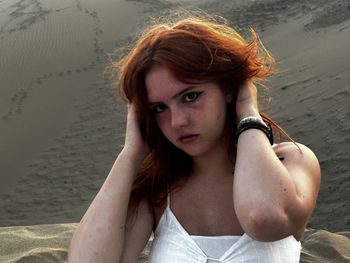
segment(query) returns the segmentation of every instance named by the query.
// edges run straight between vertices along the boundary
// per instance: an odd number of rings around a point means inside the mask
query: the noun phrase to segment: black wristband
[[[239,122],[237,126],[236,137],[236,141],[238,141],[238,137],[239,137],[241,133],[249,129],[258,129],[264,132],[268,138],[271,145],[273,144],[273,136],[272,129],[270,124],[267,125],[264,121],[259,118],[255,117],[246,117]]]

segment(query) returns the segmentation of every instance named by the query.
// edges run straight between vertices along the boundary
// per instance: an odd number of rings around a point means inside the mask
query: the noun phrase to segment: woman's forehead
[[[146,76],[145,81],[148,98],[148,100],[152,102],[155,101],[162,101],[165,99],[172,98],[176,94],[184,89],[188,88],[190,86],[195,86],[188,84],[182,82],[174,76],[174,75],[170,70],[163,66],[154,66],[149,72]]]

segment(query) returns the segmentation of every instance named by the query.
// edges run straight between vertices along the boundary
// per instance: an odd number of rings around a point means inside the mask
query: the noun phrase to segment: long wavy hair
[[[231,153],[236,150],[235,134],[236,126],[236,120],[235,103],[239,87],[248,81],[252,81],[259,84],[274,72],[275,61],[268,51],[263,46],[254,30],[250,29],[250,42],[246,40],[224,20],[220,22],[214,19],[191,17],[174,22],[164,23],[152,26],[144,31],[130,51],[120,60],[113,62],[112,67],[117,70],[118,78],[117,86],[121,95],[126,101],[135,105],[138,119],[143,137],[152,150],[143,162],[134,183],[131,196],[133,200],[140,200],[145,197],[155,205],[163,205],[170,184],[180,177],[187,177],[191,173],[192,165],[192,158],[169,142],[164,136],[157,125],[154,115],[148,105],[145,81],[146,76],[154,66],[159,65],[168,68],[176,78],[184,83],[195,84],[209,82],[217,82],[226,94],[232,94],[232,102],[227,105],[227,112],[225,133]],[[265,114],[261,112],[263,119],[279,132],[285,133],[278,125]]]

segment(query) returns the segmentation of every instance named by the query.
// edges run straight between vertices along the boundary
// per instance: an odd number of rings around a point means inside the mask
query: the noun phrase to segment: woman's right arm
[[[96,262],[113,263],[120,262],[125,249],[129,250],[128,254],[135,254],[141,252],[136,250],[140,250],[147,242],[152,230],[153,220],[153,216],[150,206],[144,201],[139,204],[137,217],[133,223],[131,228],[128,227],[133,216],[130,212],[129,205],[130,194],[132,189],[132,185],[139,168],[142,161],[149,151],[147,147],[141,138],[135,116],[134,109],[129,107],[125,145],[115,162],[106,180],[83,217],[74,234],[70,246],[68,256],[68,262],[72,263],[89,262]],[[130,239],[134,240],[134,249],[130,248],[128,245]],[[129,255],[128,258],[137,258],[138,255]],[[131,261],[122,259],[124,262]]]

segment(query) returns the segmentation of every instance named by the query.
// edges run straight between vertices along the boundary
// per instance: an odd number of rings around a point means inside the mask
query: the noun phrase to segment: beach
[[[320,162],[322,173],[322,183],[315,210],[309,221],[304,245],[302,262],[350,262],[350,212],[350,164],[349,160],[350,128],[350,51],[350,2],[346,0],[327,1],[323,0],[295,1],[279,0],[221,1],[159,0],[138,1],[82,0],[47,1],[31,0],[0,1],[0,212],[0,262],[60,262],[64,259],[71,234],[106,177],[123,143],[127,107],[119,98],[110,72],[106,70],[110,58],[116,57],[114,51],[131,43],[139,29],[160,15],[171,16],[191,10],[202,10],[225,17],[231,25],[241,31],[251,27],[255,28],[264,44],[275,57],[278,71],[266,84],[272,102],[263,105],[263,109],[286,130],[295,141],[305,144],[314,151]],[[49,243],[31,242],[33,233],[42,239]],[[48,256],[41,261],[39,254]],[[22,244],[16,250],[14,244]],[[31,251],[35,256],[28,256]]]

